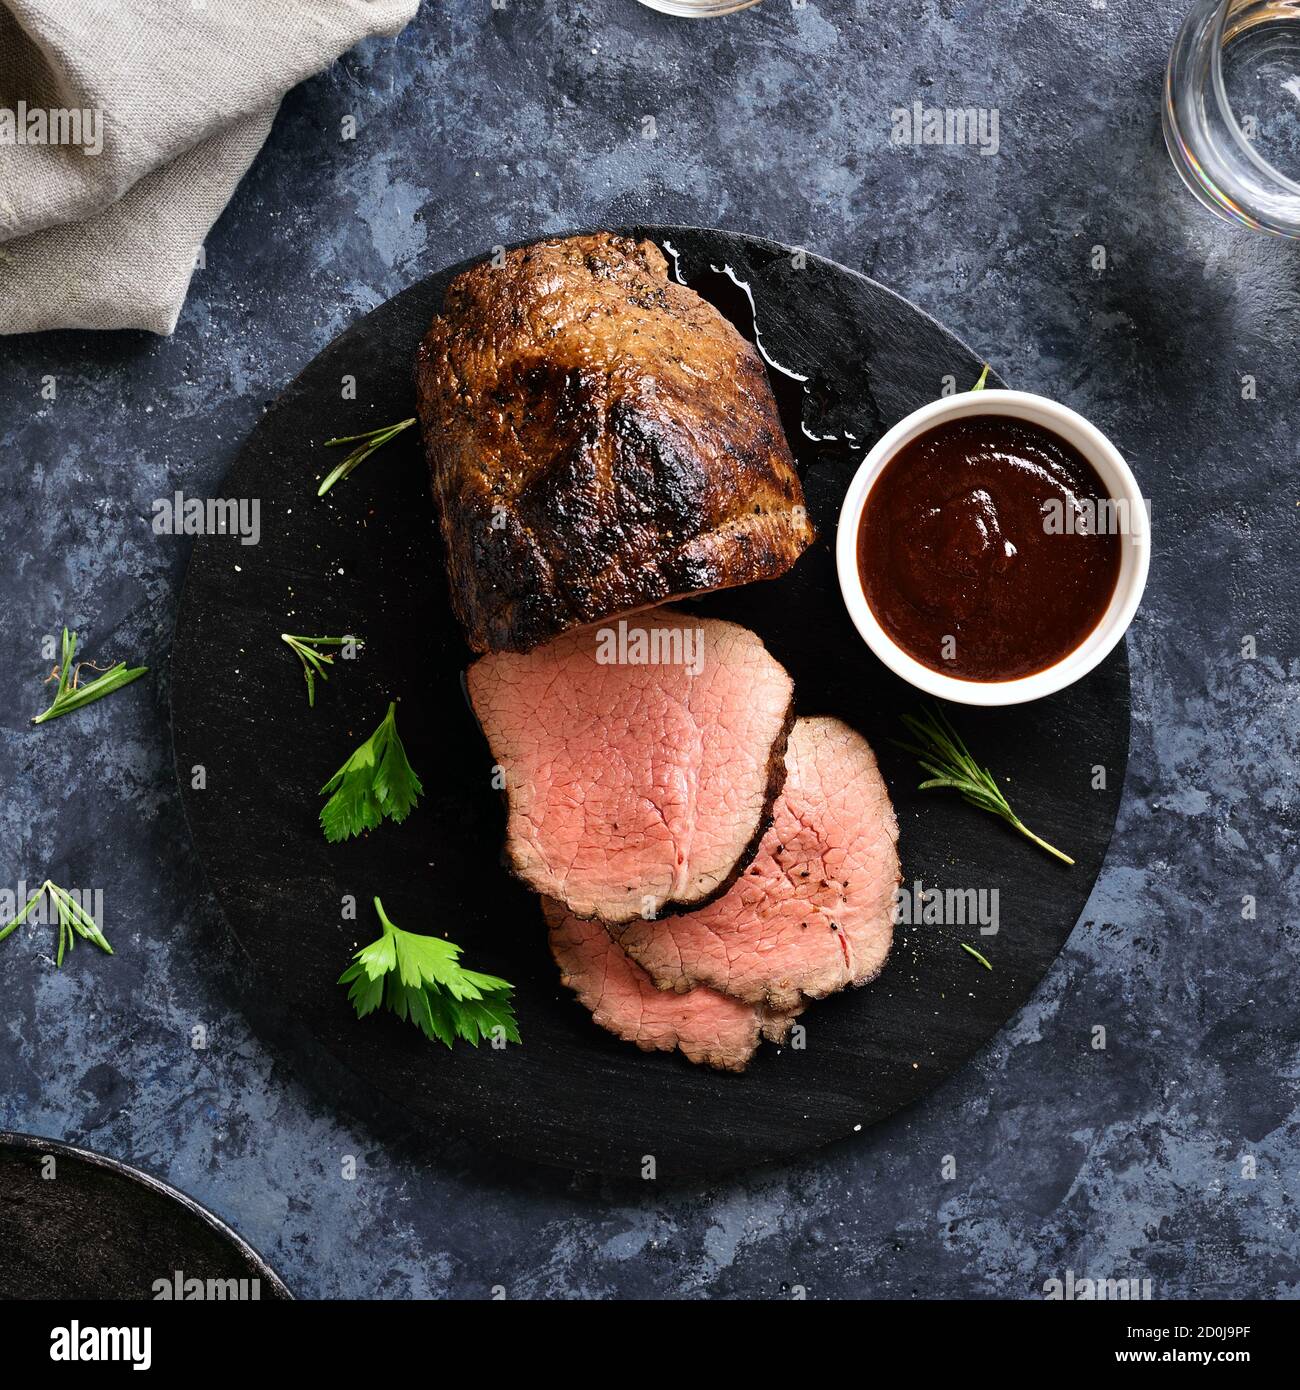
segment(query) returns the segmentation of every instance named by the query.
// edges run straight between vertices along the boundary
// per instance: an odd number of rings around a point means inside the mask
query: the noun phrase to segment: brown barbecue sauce
[[[888,461],[869,493],[858,533],[858,566],[866,598],[878,622],[897,644],[925,666],[961,678],[980,681],[1009,680],[1045,670],[1080,645],[1103,617],[1111,599],[1120,569],[1120,542],[1108,493],[1092,466],[1074,447],[1050,430],[1021,419],[982,414],[944,422],[913,440]]]

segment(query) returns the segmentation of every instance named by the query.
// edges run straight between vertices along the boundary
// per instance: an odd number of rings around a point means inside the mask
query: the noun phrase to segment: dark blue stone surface
[[[0,531],[3,537],[0,877],[102,889],[113,960],[84,947],[56,973],[48,929],[22,929],[0,946],[0,1125],[65,1138],[137,1163],[203,1200],[264,1252],[301,1296],[415,1296],[736,1296],[1033,1297],[1051,1277],[1152,1278],[1155,1296],[1300,1294],[1300,1028],[1296,772],[1300,738],[1296,555],[1300,247],[1218,224],[1183,191],[1163,151],[1158,124],[1163,62],[1183,7],[1169,0],[922,0],[908,6],[777,0],[719,22],[672,21],[626,0],[466,2],[429,5],[399,41],[369,44],[288,97],[268,145],[215,229],[174,339],[62,334],[0,341]],[[372,1134],[315,1097],[246,1029],[226,938],[187,839],[170,762],[166,657],[189,541],[152,533],[155,498],[216,492],[240,441],[283,384],[352,319],[428,272],[496,244],[578,225],[638,220],[717,224],[797,243],[867,272],[934,312],[1021,386],[1060,398],[1091,416],[1125,451],[1154,503],[1155,555],[1146,602],[1132,630],[1134,746],[1118,832],[1088,911],[1031,1005],[976,1063],[896,1120],[789,1167],[695,1188],[622,1188],[499,1164],[454,1142]],[[131,689],[41,730],[26,721],[43,702],[41,640],[65,622],[83,631],[86,657],[147,661],[155,673]],[[998,109],[999,151],[891,145],[891,112],[914,103]]]

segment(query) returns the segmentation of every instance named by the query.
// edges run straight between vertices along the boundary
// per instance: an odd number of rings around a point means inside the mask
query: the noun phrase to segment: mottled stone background
[[[1296,610],[1298,246],[1219,225],[1178,184],[1159,138],[1159,85],[1182,0],[808,0],[698,24],[661,17],[628,0],[443,0],[396,42],[371,43],[289,96],[267,147],[215,229],[175,337],[56,335],[0,342],[0,524],[4,539],[0,876],[104,888],[114,960],[84,949],[56,974],[47,933],[23,929],[0,947],[0,1125],[66,1138],[135,1162],[197,1196],[259,1246],[301,1296],[481,1296],[499,1282],[514,1296],[777,1296],[797,1284],[816,1297],[1032,1296],[1061,1274],[1153,1278],[1157,1296],[1297,1294],[1300,1178],[1296,757],[1300,731]],[[1124,449],[1154,502],[1156,547],[1148,598],[1131,634],[1135,739],[1120,827],[1088,912],[1030,1006],[977,1062],[894,1121],[789,1167],[699,1187],[620,1189],[365,1131],[313,1095],[247,1031],[232,984],[230,950],[187,838],[169,759],[167,652],[189,541],[152,535],[152,501],[175,490],[215,494],[241,440],[279,389],[344,326],[420,276],[495,244],[572,226],[640,220],[716,224],[795,242],[865,271],[929,308],[1021,385],[1061,398],[1093,417]],[[86,655],[147,660],[157,674],[73,718],[34,732],[26,719],[42,701],[39,641],[65,621],[86,633]],[[999,109],[1001,152],[890,146],[890,111],[915,101]],[[211,1034],[206,1052],[189,1047],[196,1023]],[[355,1182],[339,1178],[345,1154],[360,1160]]]

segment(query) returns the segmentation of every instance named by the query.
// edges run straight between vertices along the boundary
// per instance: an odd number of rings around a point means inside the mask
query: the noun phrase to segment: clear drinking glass
[[[640,0],[648,7],[669,15],[693,18],[713,17],[731,14],[758,4],[761,0]]]
[[[1200,202],[1218,215],[1236,224],[1285,236],[1300,237],[1300,0],[1196,0],[1176,39],[1168,67],[1163,110],[1165,140],[1178,173]]]

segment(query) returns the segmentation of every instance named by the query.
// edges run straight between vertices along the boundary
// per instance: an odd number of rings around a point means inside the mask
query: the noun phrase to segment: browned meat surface
[[[753,346],[694,291],[670,281],[662,252],[649,243],[601,234],[542,242],[508,253],[499,268],[485,262],[456,278],[418,353],[416,377],[419,410],[444,543],[452,604],[474,651],[527,651],[568,629],[668,599],[775,577],[790,567],[814,537],[798,478],[761,360]]]

